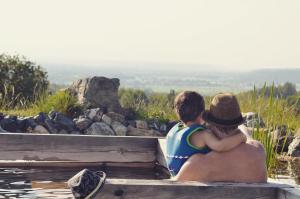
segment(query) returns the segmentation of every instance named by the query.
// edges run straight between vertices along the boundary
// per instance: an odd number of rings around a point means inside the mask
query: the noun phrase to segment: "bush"
[[[18,107],[23,108],[29,105],[33,102],[37,100],[43,93],[45,93],[48,87],[49,83],[47,79],[47,73],[41,69],[41,67],[23,57],[19,57],[18,55],[10,56],[5,54],[1,54],[0,57],[0,106],[3,108],[13,108]]]
[[[59,91],[52,95],[46,96],[41,98],[39,101],[34,104],[33,108],[37,114],[39,112],[43,112],[47,113],[51,111],[52,110],[54,110],[65,114],[68,115],[70,109],[72,108],[78,107],[77,103],[77,99],[73,96],[67,91]]]
[[[171,91],[170,94],[164,93],[159,93],[153,92],[146,94],[143,90],[126,89],[122,88],[119,92],[119,96],[122,107],[130,109],[134,111],[137,119],[152,120],[154,119],[163,122],[176,119],[175,114],[173,110],[173,103],[175,95],[175,91]]]

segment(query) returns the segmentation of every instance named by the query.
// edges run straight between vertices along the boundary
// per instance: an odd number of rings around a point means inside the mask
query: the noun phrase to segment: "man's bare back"
[[[253,140],[249,140],[246,144],[242,144],[230,151],[221,153],[213,152],[205,155],[201,154],[196,154],[187,160],[176,177],[173,179],[180,181],[190,181],[213,182],[246,182],[250,183],[259,182],[267,182],[267,174],[265,160],[265,154],[263,146],[258,142]]]

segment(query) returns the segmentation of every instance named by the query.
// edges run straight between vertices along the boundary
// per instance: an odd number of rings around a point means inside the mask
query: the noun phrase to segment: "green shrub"
[[[35,109],[37,113],[38,112],[43,112],[47,113],[52,110],[54,110],[62,113],[67,114],[69,109],[77,106],[77,99],[73,96],[67,91],[59,91],[52,95],[46,96],[41,98],[38,102],[34,104],[33,109]]]
[[[7,109],[12,108],[24,108],[30,105],[39,98],[42,94],[46,92],[48,87],[49,83],[47,79],[47,73],[41,69],[41,67],[23,57],[17,55],[13,56],[2,54],[0,56],[0,107]]]

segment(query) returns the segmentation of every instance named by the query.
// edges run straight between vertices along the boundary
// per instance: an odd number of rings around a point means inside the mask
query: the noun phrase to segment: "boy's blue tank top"
[[[192,145],[189,140],[191,135],[196,132],[198,132],[206,129],[204,126],[196,124],[192,125],[188,127],[186,126],[181,122],[180,122],[174,126],[168,133],[166,140],[167,144],[167,160],[168,168],[171,174],[171,175],[175,176],[179,171],[182,166],[188,158],[194,154],[199,153],[206,154],[208,153],[212,150],[206,146],[202,148],[198,148]]]

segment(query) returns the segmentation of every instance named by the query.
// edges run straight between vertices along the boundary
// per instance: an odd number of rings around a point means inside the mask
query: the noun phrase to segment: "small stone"
[[[6,133],[8,131],[4,130],[0,125],[0,133]]]
[[[110,126],[103,122],[96,122],[94,123],[84,132],[88,135],[110,135],[108,136],[116,135],[114,131],[110,128]]]
[[[77,128],[81,131],[85,130],[90,127],[90,126],[93,122],[91,119],[87,118],[79,118],[79,119],[75,121],[75,124]]]
[[[112,123],[111,125],[116,134],[116,135],[121,136],[126,136],[127,131],[128,131],[127,127],[122,124],[123,123],[117,122],[112,122]]]
[[[86,112],[86,116],[90,119],[96,122],[100,122],[102,118],[103,114],[103,111],[99,108],[95,108],[93,109],[88,109]]]
[[[57,134],[58,132],[58,131],[53,123],[50,119],[46,119],[44,122],[45,126],[49,131],[51,134]]]
[[[167,125],[166,124],[162,124],[160,127],[160,131],[163,132],[167,132]]]
[[[127,126],[129,126],[129,125],[136,128],[136,121],[134,120],[131,120],[127,121]]]
[[[112,123],[112,119],[108,116],[105,114],[102,116],[102,121],[109,125],[113,124]]]
[[[148,129],[148,123],[146,121],[140,120],[136,120],[136,128],[141,129]]]
[[[125,122],[125,117],[122,115],[114,112],[110,112],[105,115],[109,117],[113,120],[111,121],[116,121],[121,123],[124,124]]]
[[[37,125],[32,131],[31,133],[38,134],[49,134],[49,132],[46,128],[41,125]]]
[[[43,124],[44,123],[46,119],[48,119],[47,115],[43,112],[40,112],[36,117],[35,115],[34,120],[39,124]]]
[[[64,129],[68,132],[74,131],[75,129],[75,124],[72,119],[69,118],[61,113],[57,113],[55,116],[55,118],[51,121],[55,122],[53,123],[59,127],[59,129]]]
[[[293,157],[300,157],[300,137],[296,136],[298,137],[295,137],[291,144],[289,145],[288,150],[288,155],[292,156]]]

